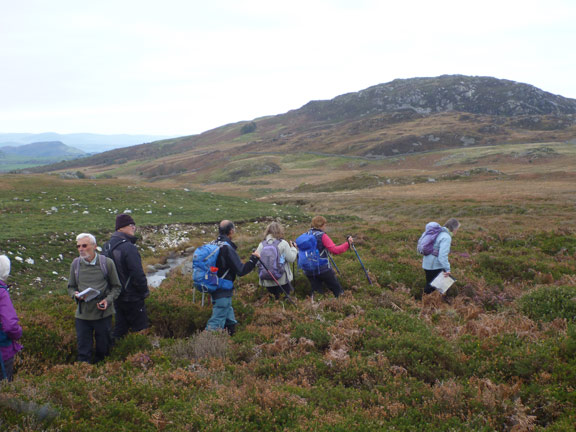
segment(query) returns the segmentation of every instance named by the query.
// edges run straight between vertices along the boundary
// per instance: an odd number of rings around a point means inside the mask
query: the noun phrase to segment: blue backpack
[[[330,268],[330,264],[328,258],[322,256],[318,248],[318,241],[317,237],[312,230],[311,230],[299,236],[295,241],[298,248],[298,266],[306,275],[313,276],[317,275]]]
[[[194,253],[192,262],[193,266],[193,279],[195,288],[199,291],[205,293],[212,293],[219,289],[229,290],[233,289],[233,281],[223,278],[229,273],[228,269],[222,277],[217,277],[218,269],[216,263],[221,247],[225,245],[231,246],[226,242],[211,242],[197,248]]]
[[[260,251],[260,258],[257,265],[259,270],[259,278],[263,280],[278,280],[284,275],[285,271],[284,264],[285,260],[284,256],[280,254],[278,247],[280,240],[274,240],[271,244],[266,240],[262,242],[262,247]]]
[[[439,251],[434,249],[434,245],[437,238],[439,234],[443,231],[441,225],[435,222],[431,222],[426,225],[424,232],[418,241],[417,250],[420,254],[425,255],[431,255],[438,256]]]

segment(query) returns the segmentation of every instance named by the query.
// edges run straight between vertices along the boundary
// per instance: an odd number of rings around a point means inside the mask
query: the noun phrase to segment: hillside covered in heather
[[[263,117],[249,121],[226,125],[197,135],[155,142],[101,153],[91,157],[35,169],[32,172],[80,170],[92,175],[133,176],[149,179],[185,176],[192,181],[202,179],[216,167],[227,167],[231,161],[239,157],[256,160],[263,155],[329,154],[370,159],[386,158],[439,150],[509,143],[560,142],[573,140],[576,136],[576,100],[548,93],[530,85],[496,78],[455,75],[446,75],[433,78],[399,79],[354,93],[345,94],[326,101],[312,101],[299,108],[280,115]],[[269,165],[262,168],[262,174],[277,171],[280,167]]]

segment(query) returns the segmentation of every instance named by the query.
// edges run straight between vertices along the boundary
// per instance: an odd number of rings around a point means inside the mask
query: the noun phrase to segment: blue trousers
[[[206,328],[208,330],[212,330],[223,329],[227,327],[233,326],[237,324],[235,317],[234,312],[232,305],[232,297],[224,297],[226,298],[212,299],[213,308],[212,317],[208,320]]]

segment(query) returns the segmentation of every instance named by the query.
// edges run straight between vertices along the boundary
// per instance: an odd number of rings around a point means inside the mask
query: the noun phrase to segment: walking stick
[[[279,283],[278,281],[270,271],[260,258],[258,258],[259,262],[261,263],[264,268],[272,278],[285,295],[288,300],[295,306],[296,306],[295,302],[293,300],[290,296],[285,290]]]
[[[355,253],[364,271],[370,285],[372,285],[372,283],[369,276],[367,271],[356,249],[353,243],[351,243],[351,246]]]
[[[339,269],[334,260],[330,254],[328,254],[328,256],[332,264],[336,270],[339,275],[341,275],[341,273]]]

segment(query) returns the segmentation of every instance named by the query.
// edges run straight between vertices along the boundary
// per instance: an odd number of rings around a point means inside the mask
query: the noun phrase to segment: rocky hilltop
[[[391,82],[374,86],[358,92],[342,95],[328,101],[311,101],[295,112],[322,121],[338,121],[355,117],[409,110],[424,115],[452,111],[499,116],[542,115],[553,115],[576,114],[576,99],[571,99],[549,93],[527,84],[489,77],[474,77],[459,75],[445,75],[440,77],[428,78],[398,79]]]
[[[223,126],[198,135],[167,140],[107,152],[91,157],[39,169],[44,171],[86,167],[101,172],[114,165],[118,168],[130,161],[140,161],[126,169],[126,174],[154,178],[179,175],[186,173],[201,174],[217,167],[226,171],[230,156],[241,155],[245,158],[268,154],[322,153],[378,158],[462,147],[508,143],[567,141],[576,139],[576,100],[554,95],[527,84],[487,77],[474,77],[458,75],[446,75],[434,78],[399,79],[354,93],[344,94],[331,100],[310,102],[300,108],[286,113]]]

